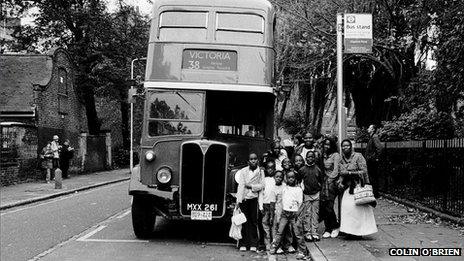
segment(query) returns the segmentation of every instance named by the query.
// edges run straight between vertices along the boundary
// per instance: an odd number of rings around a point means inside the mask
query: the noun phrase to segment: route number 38
[[[200,67],[199,61],[188,61],[189,63],[189,68],[187,69],[193,69],[197,70],[201,68]]]

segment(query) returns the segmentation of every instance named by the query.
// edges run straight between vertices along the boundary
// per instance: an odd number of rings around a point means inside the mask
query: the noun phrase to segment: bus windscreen
[[[149,117],[148,132],[149,136],[172,135],[190,135],[201,134],[203,130],[203,113],[204,93],[187,92],[180,92],[176,91],[168,92],[157,91],[150,94],[149,99]]]

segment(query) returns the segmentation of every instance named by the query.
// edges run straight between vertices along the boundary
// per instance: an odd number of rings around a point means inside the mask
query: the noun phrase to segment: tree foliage
[[[464,99],[464,9],[464,2],[460,0],[447,0],[436,3],[439,7],[437,11],[436,25],[438,32],[436,59],[438,64],[434,76],[437,109],[441,111],[448,112],[460,110],[456,106],[459,99]]]
[[[449,114],[435,110],[430,111],[424,108],[414,108],[411,112],[405,113],[391,121],[384,122],[384,126],[379,132],[379,136],[382,140],[387,141],[415,140],[434,139],[445,139],[453,136],[454,132],[454,127],[453,120]]]
[[[281,123],[281,126],[285,129],[288,134],[293,135],[304,132],[306,126],[304,124],[304,115],[297,111],[298,112],[293,113],[290,117],[284,118]]]
[[[337,12],[358,13],[373,13],[374,45],[372,54],[344,54],[344,72],[345,106],[354,103],[357,126],[365,127],[372,123],[380,125],[382,121],[396,121],[402,114],[415,115],[412,110],[418,107],[433,114],[435,111],[449,113],[462,94],[462,52],[463,48],[462,1],[404,0],[374,0],[366,1],[354,0],[310,1],[296,0],[288,1],[274,0],[279,18],[277,39],[278,75],[293,82],[299,82],[304,89],[300,98],[306,103],[305,122],[306,128],[320,131],[322,114],[322,110],[329,100],[335,98],[336,71],[336,37],[335,18]],[[432,56],[438,61],[437,71],[429,72],[425,61]]]
[[[109,13],[106,7],[106,1],[98,0],[87,0],[71,1],[59,0],[55,1],[43,0],[28,1],[27,9],[33,7],[38,8],[34,25],[26,25],[16,32],[15,36],[18,40],[13,47],[17,50],[24,50],[42,52],[58,46],[65,47],[70,54],[75,65],[76,73],[76,84],[80,95],[85,104],[89,130],[92,135],[99,132],[101,124],[95,106],[95,95],[101,96],[118,101],[120,105],[124,145],[128,146],[129,138],[127,92],[129,85],[131,59],[145,57],[148,38],[149,19],[141,14],[132,7],[127,5],[122,1],[118,1],[118,10],[114,13]],[[18,4],[16,0],[9,0],[13,5]]]
[[[127,101],[127,91],[130,87],[129,79],[131,75],[131,60],[137,58],[142,58],[146,55],[149,33],[149,22],[148,18],[143,16],[133,7],[120,3],[117,12],[111,15],[112,27],[111,32],[105,40],[108,46],[103,50],[101,59],[92,72],[92,76],[98,84],[96,90],[96,96],[105,97],[117,101],[120,105],[123,142],[124,147],[128,148],[130,139],[129,134],[129,105]],[[143,75],[144,67],[144,62],[141,61],[134,64],[134,77]]]

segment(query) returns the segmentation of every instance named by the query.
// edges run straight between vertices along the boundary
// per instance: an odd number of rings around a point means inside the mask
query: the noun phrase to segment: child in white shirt
[[[283,233],[286,227],[289,226],[293,228],[296,237],[298,241],[298,248],[299,252],[297,255],[297,259],[301,259],[306,257],[307,249],[303,237],[303,231],[301,231],[301,228],[296,225],[297,214],[300,207],[303,201],[303,191],[300,186],[296,186],[296,180],[294,171],[289,171],[286,176],[287,184],[282,191],[282,209],[283,209],[279,224],[279,228],[274,243],[273,241],[272,247],[270,253],[275,254],[277,248],[281,243]]]
[[[280,171],[276,171],[274,177],[275,183],[273,196],[275,197],[275,213],[273,227],[272,236],[274,240],[277,234],[282,213],[283,209],[282,202],[282,193],[283,189],[286,185],[283,181],[285,174]],[[284,251],[291,253],[296,252],[292,245],[293,240],[292,231],[292,227],[287,227],[283,233],[283,238],[281,242],[282,248],[278,248],[276,252],[278,254],[284,253]]]
[[[259,167],[259,161],[256,153],[250,153],[249,155],[248,166],[239,170],[236,175],[238,176],[238,186],[236,196],[237,202],[241,211],[246,217],[247,221],[242,226],[242,238],[239,242],[240,251],[246,251],[248,247],[250,251],[256,252],[259,240],[258,235],[258,221],[259,193],[264,187],[264,172]]]
[[[271,245],[271,230],[273,226],[274,213],[275,205],[275,194],[274,196],[275,182],[274,178],[275,170],[275,165],[274,161],[268,161],[265,167],[264,190],[261,191],[259,197],[259,208],[262,214],[262,220],[261,220],[264,232],[264,241],[266,246],[266,250],[269,250]]]

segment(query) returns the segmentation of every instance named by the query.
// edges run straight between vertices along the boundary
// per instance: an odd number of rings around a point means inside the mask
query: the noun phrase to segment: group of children
[[[256,251],[258,243],[258,222],[262,222],[263,231],[262,236],[267,249],[271,254],[295,251],[294,246],[298,249],[297,259],[307,259],[309,253],[304,241],[319,241],[318,226],[319,222],[323,219],[325,229],[322,238],[336,238],[341,231],[347,236],[353,236],[358,237],[372,234],[377,232],[373,208],[376,204],[356,204],[354,197],[353,187],[369,184],[369,180],[366,163],[362,154],[353,151],[351,140],[345,140],[341,141],[342,153],[337,153],[337,144],[335,140],[330,138],[323,139],[317,147],[311,133],[305,133],[302,143],[294,148],[293,162],[277,143],[272,146],[272,150],[263,155],[264,169],[258,166],[259,159],[255,153],[250,153],[248,166],[237,171],[236,178],[238,184],[237,195],[238,206],[246,216],[247,220],[242,227],[242,238],[239,242],[240,251],[244,251],[248,248],[252,251]],[[340,214],[338,219],[334,209],[335,197],[340,197]],[[257,208],[261,209],[262,219],[258,221]]]
[[[281,170],[276,170],[276,163],[272,160],[268,160],[265,164],[265,169],[264,188],[260,191],[258,199],[259,204],[259,208],[262,213],[262,223],[264,230],[264,239],[266,248],[272,254],[285,252],[296,252],[292,245],[294,238],[298,249],[297,259],[305,259],[308,255],[308,250],[305,244],[305,239],[309,241],[316,240],[320,240],[316,229],[318,228],[319,198],[323,176],[321,171],[316,164],[316,153],[313,151],[308,151],[306,157],[306,163],[301,155],[297,154],[294,158],[293,163],[287,158],[283,159],[281,163]]]

